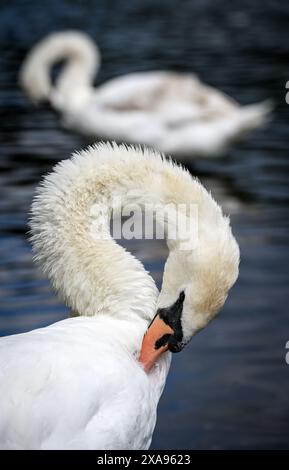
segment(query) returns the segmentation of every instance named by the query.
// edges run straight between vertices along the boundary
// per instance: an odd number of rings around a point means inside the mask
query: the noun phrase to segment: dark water
[[[200,177],[231,216],[233,227],[241,248],[242,260],[239,280],[232,292],[220,317],[192,341],[182,354],[176,356],[159,409],[158,421],[153,443],[154,448],[176,449],[289,448],[289,367],[285,362],[285,344],[289,337],[288,292],[289,270],[288,230],[289,200],[289,138],[288,127],[289,107],[285,102],[285,84],[289,77],[289,5],[284,1],[221,0],[163,1],[128,0],[68,1],[61,0],[26,1],[0,2],[0,97],[1,107],[0,132],[1,144],[0,167],[0,304],[0,334],[7,335],[46,325],[66,317],[68,311],[58,300],[32,262],[31,251],[26,235],[26,219],[34,189],[42,174],[51,168],[53,164],[86,144],[82,139],[61,129],[56,115],[46,108],[35,108],[24,97],[17,84],[17,74],[24,55],[35,42],[48,32],[70,28],[78,28],[91,34],[103,52],[103,63],[97,82],[131,71],[163,68],[196,72],[207,82],[229,93],[243,104],[271,97],[275,100],[276,107],[273,120],[231,150],[228,156],[214,160],[197,159],[190,164],[191,171]],[[160,286],[165,251],[155,243],[148,245],[136,242],[130,247],[151,271]]]

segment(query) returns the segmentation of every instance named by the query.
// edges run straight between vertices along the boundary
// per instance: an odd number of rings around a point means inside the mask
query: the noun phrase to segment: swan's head
[[[143,365],[145,370],[149,371],[161,354],[167,350],[174,352],[180,352],[196,333],[202,329],[218,314],[226,299],[229,291],[238,277],[239,257],[239,247],[231,232],[228,219],[224,218],[224,223],[220,229],[217,228],[210,241],[201,244],[191,251],[182,251],[178,249],[171,249],[165,268],[162,288],[159,299],[159,308],[143,339],[140,357],[140,361]]]

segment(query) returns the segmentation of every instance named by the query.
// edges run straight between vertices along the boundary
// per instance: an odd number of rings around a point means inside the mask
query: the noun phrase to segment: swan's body
[[[124,142],[145,144],[166,153],[188,157],[195,155],[220,155],[232,141],[246,132],[259,126],[267,116],[270,106],[266,103],[241,107],[233,100],[221,92],[204,84],[193,74],[181,74],[167,71],[141,72],[115,78],[96,88],[92,86],[94,74],[99,66],[100,54],[93,42],[84,34],[76,32],[54,33],[34,47],[25,62],[20,75],[21,84],[31,98],[36,102],[48,100],[54,109],[58,110],[61,114],[64,125],[87,136],[98,137]],[[51,65],[64,58],[68,61],[54,87],[50,79]]]
[[[219,207],[206,190],[183,169],[149,151],[101,144],[58,164],[53,172],[45,178],[33,203],[31,224],[33,245],[36,259],[76,316],[47,327],[27,333],[0,339],[0,448],[9,449],[126,449],[145,449],[149,447],[156,418],[156,409],[169,368],[171,354],[165,350],[178,351],[217,314],[238,274],[239,251],[228,222]],[[158,299],[155,284],[140,262],[127,252],[110,237],[109,220],[112,208],[112,197],[121,198],[122,206],[131,202],[140,203],[173,204],[171,211],[182,203],[182,217],[197,217],[187,212],[187,205],[193,203],[198,205],[198,243],[195,249],[182,249],[182,237],[168,242],[170,252],[165,269],[162,290]],[[161,335],[162,345],[157,351],[151,337],[159,338],[154,325],[163,326],[173,334]],[[151,325],[143,341],[140,359],[148,374],[137,360],[143,336],[151,320]],[[166,319],[175,319],[174,314],[179,315],[177,328]]]
[[[147,376],[133,355],[139,348],[147,323],[143,322],[133,325],[128,321],[116,319],[104,315],[95,318],[81,317],[66,319],[51,326],[20,335],[3,338],[0,343],[1,390],[0,399],[0,449],[145,449],[149,447],[156,420],[156,407],[164,385],[170,362],[170,354],[164,355],[159,362],[159,366]]]

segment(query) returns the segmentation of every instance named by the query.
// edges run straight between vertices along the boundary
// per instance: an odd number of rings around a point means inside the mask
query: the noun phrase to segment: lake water
[[[159,405],[158,420],[152,446],[156,449],[268,449],[289,448],[289,367],[285,361],[285,345],[289,337],[289,253],[288,246],[289,186],[289,134],[288,129],[289,107],[285,101],[285,84],[289,77],[289,4],[280,0],[269,2],[245,0],[227,2],[223,0],[166,1],[146,0],[91,1],[45,0],[40,2],[15,0],[0,3],[0,114],[0,196],[0,335],[7,335],[50,324],[67,316],[67,309],[56,297],[47,282],[32,263],[31,248],[27,240],[27,216],[35,187],[42,175],[61,159],[69,157],[72,151],[87,145],[83,139],[62,129],[57,116],[49,109],[31,105],[19,88],[17,81],[18,70],[26,53],[37,40],[53,30],[77,28],[90,33],[100,46],[103,56],[102,67],[96,83],[129,72],[164,68],[197,73],[204,81],[225,91],[244,104],[269,98],[276,102],[272,121],[250,135],[220,159],[196,159],[189,162],[190,171],[199,177],[231,216],[233,229],[241,249],[240,277],[219,317],[192,341],[181,354],[175,355],[165,391]],[[160,286],[166,251],[156,242],[149,243],[134,242],[129,247],[144,263]]]

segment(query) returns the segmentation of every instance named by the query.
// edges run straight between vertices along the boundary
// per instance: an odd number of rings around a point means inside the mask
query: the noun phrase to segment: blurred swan
[[[60,162],[39,187],[32,206],[31,230],[35,258],[74,313],[74,317],[34,331],[0,339],[0,449],[145,449],[149,447],[156,420],[156,408],[165,383],[171,360],[170,352],[178,352],[187,344],[195,333],[206,326],[222,306],[238,274],[239,250],[228,221],[217,204],[203,186],[186,171],[149,150],[116,145],[100,144],[74,155],[72,159]],[[169,254],[165,267],[161,293],[157,301],[158,292],[154,282],[141,263],[118,244],[110,235],[109,224],[112,209],[117,210],[131,203],[138,204],[158,204],[156,217],[160,218],[160,208],[169,204],[171,216],[166,219],[167,229],[176,222],[179,229],[181,217],[196,224],[196,211],[190,211],[190,204],[198,204],[198,244],[193,248],[190,231],[185,238],[180,229],[176,238],[168,240]],[[178,209],[182,211],[177,218],[172,217]],[[115,197],[121,207],[114,202]]]
[[[266,118],[271,107],[267,102],[242,107],[223,93],[202,83],[195,75],[165,71],[151,71],[134,73],[112,79],[96,88],[93,87],[93,79],[100,66],[100,54],[98,49],[89,37],[82,33],[74,31],[51,34],[34,47],[28,55],[23,65],[20,75],[20,81],[28,96],[35,102],[48,101],[53,108],[60,112],[63,125],[90,137],[99,137],[123,142],[145,144],[165,153],[182,156],[205,155],[210,156],[222,154],[230,143],[248,131],[261,125]],[[62,60],[66,62],[54,86],[50,77],[52,66]]]

